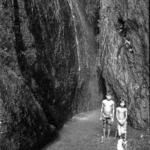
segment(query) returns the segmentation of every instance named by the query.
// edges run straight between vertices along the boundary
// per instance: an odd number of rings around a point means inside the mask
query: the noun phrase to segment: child
[[[105,139],[106,135],[106,126],[108,130],[107,135],[108,139],[109,138],[110,132],[110,128],[111,124],[114,120],[114,102],[111,98],[111,97],[112,96],[107,94],[106,97],[107,98],[102,101],[101,113],[102,117],[101,119],[103,120],[103,131],[102,142],[104,137]]]
[[[116,108],[116,112],[117,124],[118,133],[119,137],[123,134],[125,135],[125,139],[126,139],[127,133],[127,108],[125,106],[125,102],[126,101],[122,100],[119,107]]]

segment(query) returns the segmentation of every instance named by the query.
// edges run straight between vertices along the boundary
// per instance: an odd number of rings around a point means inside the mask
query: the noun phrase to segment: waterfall
[[[80,55],[79,46],[79,42],[77,32],[75,19],[75,15],[74,15],[72,1],[70,0],[68,0],[68,3],[70,7],[71,11],[71,16],[72,14],[74,28],[75,34],[75,39],[77,47],[77,51],[78,61],[78,70],[80,73],[81,68],[80,61]]]
[[[89,58],[88,49],[90,49],[89,46],[90,46],[89,41],[90,37],[93,37],[91,35],[91,31],[89,27],[85,18],[85,15],[84,15],[82,10],[80,9],[78,5],[78,1],[72,1],[72,2],[74,5],[76,11],[78,15],[79,19],[81,23],[82,28],[83,26],[84,32],[84,38],[87,38],[85,39],[86,43],[85,41],[85,47],[89,48],[85,50],[86,59],[85,60],[85,64],[88,69],[89,67]]]

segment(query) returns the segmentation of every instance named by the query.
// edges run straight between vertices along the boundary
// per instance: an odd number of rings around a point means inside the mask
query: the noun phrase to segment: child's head
[[[122,99],[120,103],[120,106],[123,107],[125,106],[125,101]]]
[[[110,94],[107,94],[106,97],[109,101],[111,98],[112,98]]]

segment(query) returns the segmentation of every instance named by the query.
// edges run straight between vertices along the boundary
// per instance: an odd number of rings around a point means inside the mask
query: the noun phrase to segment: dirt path
[[[65,124],[63,128],[60,132],[59,138],[52,144],[49,145],[45,148],[42,150],[116,150],[117,139],[114,138],[115,133],[115,129],[113,126],[110,139],[102,143],[100,141],[102,133],[102,121],[99,121],[99,111],[92,111],[87,113],[82,113],[75,116],[70,121]],[[128,131],[129,135],[128,136],[129,146],[128,150],[150,150],[150,146],[145,139],[146,138],[141,138],[142,133],[144,136],[143,132],[135,130],[129,127],[128,126]],[[142,146],[144,145],[145,147]]]
[[[116,140],[112,137],[111,136],[110,140],[102,144],[100,142],[100,138],[102,133],[101,129],[102,125],[102,122],[99,122],[99,111],[91,111],[93,112],[86,113],[82,113],[78,115],[73,117],[71,121],[64,125],[64,127],[60,133],[60,136],[58,140],[51,145],[47,146],[44,150],[109,150],[111,144],[111,150],[115,150],[116,142]]]

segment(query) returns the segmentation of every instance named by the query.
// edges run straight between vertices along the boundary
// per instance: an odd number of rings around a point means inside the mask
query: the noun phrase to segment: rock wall
[[[112,93],[117,103],[118,103],[120,98],[124,98],[127,104],[130,123],[135,127],[144,127],[148,124],[149,116],[148,114],[149,110],[149,60],[149,41],[148,43],[149,28],[148,24],[149,20],[148,16],[148,11],[149,5],[147,0],[140,0],[142,1],[134,0],[130,0],[126,1],[122,0],[100,0],[100,18],[99,22],[100,34],[99,41],[100,39],[99,60],[101,67],[107,86],[107,91]]]
[[[0,2],[0,29],[2,33],[0,36],[0,51],[1,55],[0,64],[0,118],[1,121],[0,126],[0,149],[9,149],[13,150],[22,149],[26,150],[31,149],[40,149],[40,146],[47,142],[49,142],[57,135],[57,131],[62,127],[64,123],[72,114],[74,97],[76,90],[78,76],[77,71],[78,65],[74,32],[74,29],[71,20],[70,10],[67,1],[40,1],[21,0],[5,1],[6,0]]]
[[[40,149],[43,145],[53,139],[66,120],[74,114],[82,111],[86,111],[100,107],[101,100],[107,92],[112,93],[117,105],[121,96],[125,98],[129,112],[129,121],[135,127],[144,127],[148,124],[149,100],[148,102],[149,92],[149,72],[148,67],[149,53],[148,32],[149,34],[148,17],[148,1],[144,0],[130,0],[126,1],[122,0],[75,0],[77,1],[69,0],[11,0],[1,0],[0,3],[0,94],[0,149],[17,150]]]
[[[20,149],[24,150],[33,149],[40,149],[42,145],[52,140],[67,119],[75,113],[86,111],[99,107],[100,101],[103,96],[98,88],[98,83],[96,61],[97,50],[94,30],[92,25],[90,22],[90,18],[86,11],[88,4],[84,9],[84,1],[80,2],[81,1],[54,0],[50,1],[35,0],[2,0],[0,3],[0,30],[2,34],[0,34],[0,86],[0,149],[8,149],[15,150]]]

